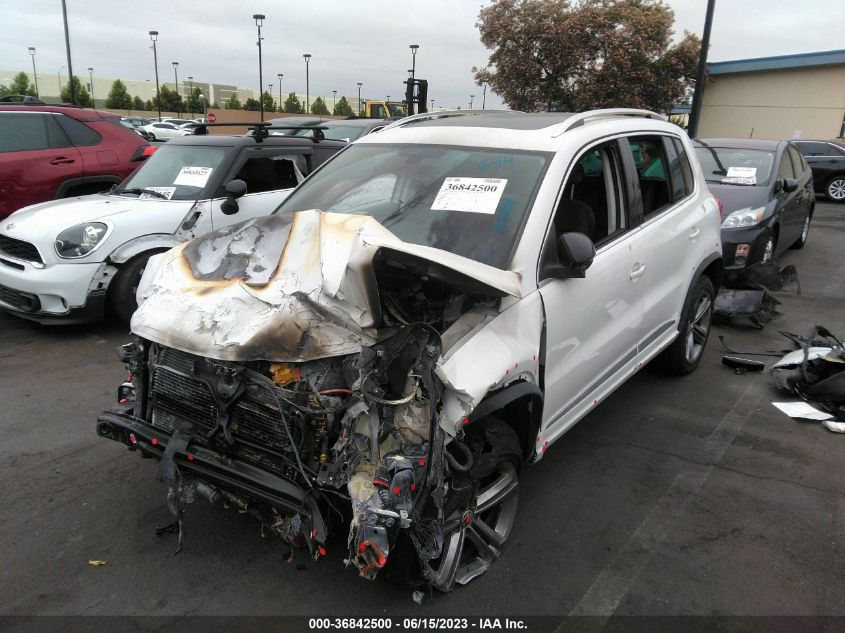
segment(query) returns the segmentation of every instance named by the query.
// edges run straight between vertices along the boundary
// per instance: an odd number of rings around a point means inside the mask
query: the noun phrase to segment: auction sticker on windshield
[[[462,177],[448,177],[444,181],[431,207],[432,210],[442,210],[494,214],[507,183],[507,179],[497,179]]]
[[[727,171],[726,177],[722,179],[722,183],[733,184],[743,184],[756,185],[756,167],[729,167]]]
[[[146,191],[156,192],[166,197],[167,200],[171,199],[176,190],[176,187],[145,187]],[[144,192],[140,195],[140,199],[148,199],[161,198],[153,194]]]
[[[205,186],[213,170],[211,167],[183,166],[173,183],[179,185],[201,187]]]

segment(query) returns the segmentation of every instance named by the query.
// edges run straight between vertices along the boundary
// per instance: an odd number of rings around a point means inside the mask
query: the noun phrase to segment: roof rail
[[[593,110],[575,114],[562,123],[560,131],[556,132],[552,136],[557,137],[571,130],[584,125],[587,121],[595,119],[619,117],[637,117],[665,121],[664,117],[654,112],[642,109],[620,108],[609,108],[605,109]]]
[[[462,116],[471,116],[489,114],[514,113],[525,114],[521,111],[505,110],[486,110],[451,110],[421,113],[404,117],[386,126],[382,131],[397,127],[401,127],[408,124],[431,120],[435,120],[441,118],[450,118]]]
[[[279,125],[268,122],[248,122],[198,123],[188,123],[185,127],[191,127],[194,131],[194,135],[208,135],[208,127],[247,127],[248,131],[252,132],[251,136],[259,143],[269,136],[269,130],[277,129],[292,130],[314,130],[314,135],[310,138],[316,142],[324,139],[324,134],[322,131],[330,128],[328,126],[314,125],[307,126],[287,125]]]

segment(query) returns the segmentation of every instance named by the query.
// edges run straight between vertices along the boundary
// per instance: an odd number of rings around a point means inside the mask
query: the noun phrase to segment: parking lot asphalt
[[[184,551],[174,556],[175,536],[155,537],[154,528],[170,522],[163,484],[157,481],[155,463],[95,435],[95,417],[112,404],[123,373],[112,349],[130,338],[121,323],[46,328],[0,313],[0,604],[0,614],[287,615],[562,615],[566,614],[845,615],[845,439],[816,423],[794,422],[769,404],[781,399],[769,373],[738,375],[721,364],[720,333],[736,348],[789,349],[778,328],[805,335],[817,323],[845,337],[845,206],[819,202],[806,248],[785,254],[780,263],[796,265],[803,290],[800,296],[778,296],[784,316],[760,331],[736,326],[715,326],[700,369],[686,378],[668,378],[648,366],[550,448],[542,462],[523,468],[519,519],[498,562],[476,582],[417,607],[408,591],[381,581],[367,582],[344,564],[344,535],[332,542],[327,557],[317,563],[286,564],[286,549],[278,540],[261,538],[255,520],[199,501],[188,508]]]

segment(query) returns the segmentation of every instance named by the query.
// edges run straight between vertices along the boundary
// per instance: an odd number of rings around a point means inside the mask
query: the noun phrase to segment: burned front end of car
[[[464,336],[493,319],[503,291],[460,274],[437,274],[442,265],[401,250],[373,220],[308,211],[286,220],[274,216],[212,234],[161,255],[144,277],[132,329],[138,338],[117,350],[130,375],[118,392],[119,404],[98,418],[97,433],[158,460],[158,475],[168,486],[167,501],[182,541],[185,506],[201,497],[252,515],[260,521],[263,534],[274,534],[319,559],[333,530],[347,531],[348,560],[365,578],[374,578],[400,543],[412,548],[428,581],[440,588],[451,588],[456,571],[438,572],[436,566],[456,512],[467,525],[473,514],[474,473],[485,466],[478,447],[464,440],[462,427],[472,407],[472,396],[457,393],[442,374],[445,332],[454,327]]]

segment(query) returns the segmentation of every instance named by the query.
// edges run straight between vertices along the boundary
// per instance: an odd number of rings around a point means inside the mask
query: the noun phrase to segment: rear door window
[[[673,202],[678,202],[686,197],[690,193],[685,182],[680,158],[676,148],[671,139],[667,137],[664,139],[669,168],[670,184]]]
[[[692,170],[686,150],[681,140],[676,138],[672,138],[672,142],[679,159],[686,194],[689,195],[694,191],[694,180]]]
[[[632,137],[628,139],[636,168],[642,197],[643,217],[645,221],[658,214],[673,204],[673,194],[668,175],[668,159],[662,141],[660,137]]]
[[[246,159],[239,167],[234,178],[246,181],[248,194],[293,188],[304,179],[304,175],[308,172],[308,164],[305,155],[301,154],[287,153],[269,154],[263,150],[260,154],[254,151],[246,151]]]
[[[0,152],[28,151],[60,148],[70,146],[68,139],[55,121],[53,116],[45,113],[14,112],[0,113]]]

